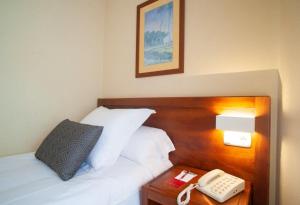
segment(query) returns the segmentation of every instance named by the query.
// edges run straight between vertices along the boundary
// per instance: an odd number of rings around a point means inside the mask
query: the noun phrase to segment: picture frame
[[[182,73],[184,72],[184,22],[185,0],[149,0],[137,6],[137,19],[136,42],[136,78],[171,74]]]

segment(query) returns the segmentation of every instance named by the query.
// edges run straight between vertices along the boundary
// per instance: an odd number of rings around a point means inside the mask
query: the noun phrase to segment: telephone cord
[[[197,184],[190,184],[189,186],[179,193],[178,197],[177,198],[177,204],[180,205],[188,205],[189,201],[190,201],[190,197],[191,191],[197,187],[199,185]],[[186,195],[186,199],[183,201],[181,201],[181,200],[184,195]]]

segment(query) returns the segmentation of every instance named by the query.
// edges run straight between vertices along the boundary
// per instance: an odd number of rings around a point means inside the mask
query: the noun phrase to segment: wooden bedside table
[[[143,186],[142,191],[142,205],[177,205],[177,197],[179,193],[191,183],[196,183],[200,177],[206,173],[206,171],[186,166],[175,166],[170,169],[147,184]],[[220,205],[218,204],[227,205],[249,205],[251,201],[250,199],[251,193],[251,187],[250,182],[246,181],[245,186],[245,190],[234,197],[230,199],[223,203],[220,203],[209,197],[194,189],[191,194],[191,199],[189,205]],[[179,174],[183,170],[187,170],[197,174],[197,176],[187,183],[183,185],[178,188],[171,184],[172,179]]]

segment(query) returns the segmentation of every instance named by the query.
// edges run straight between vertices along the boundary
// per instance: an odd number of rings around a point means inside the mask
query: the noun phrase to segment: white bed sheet
[[[118,205],[139,205],[143,204],[141,202],[141,196],[140,192],[135,192],[134,194],[130,196],[125,200],[117,204]]]
[[[24,205],[28,204],[33,205],[49,204],[54,205],[80,205],[84,204],[91,205],[115,205],[120,204],[125,205],[133,199],[136,203],[140,187],[157,175],[168,169],[172,164],[168,161],[150,163],[146,166],[141,165],[122,157],[119,158],[116,164],[111,167],[97,171],[89,168],[87,166],[82,168],[73,179],[65,182],[60,179],[54,172],[41,162],[34,157],[34,153],[27,153],[29,154],[17,155],[9,157],[0,158],[0,205]]]

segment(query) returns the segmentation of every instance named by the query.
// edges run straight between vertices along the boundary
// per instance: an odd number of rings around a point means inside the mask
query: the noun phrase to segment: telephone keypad
[[[227,178],[222,178],[214,183],[214,185],[213,183],[210,190],[214,193],[217,194],[222,194],[224,193],[234,185],[237,181],[235,177],[225,177]]]

